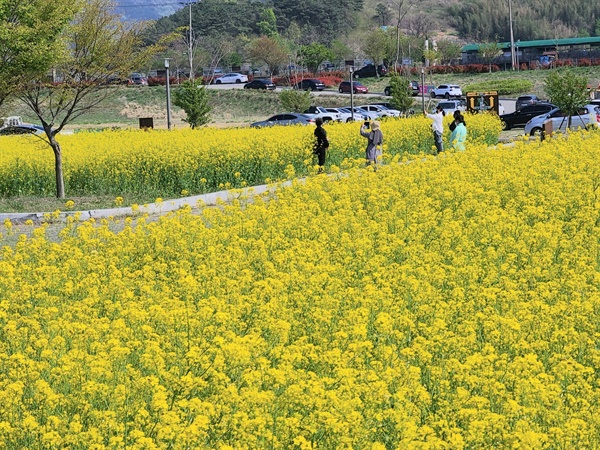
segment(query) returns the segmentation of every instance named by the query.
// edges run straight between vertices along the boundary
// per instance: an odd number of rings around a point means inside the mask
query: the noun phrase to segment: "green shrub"
[[[305,91],[295,90],[291,89],[289,90],[284,90],[280,93],[279,97],[282,104],[285,109],[292,112],[296,112],[300,113],[304,111],[310,107],[311,100],[309,92]]]
[[[532,81],[520,79],[510,79],[508,80],[496,80],[470,84],[464,87],[463,91],[465,94],[469,92],[484,92],[497,91],[499,95],[506,95],[517,94],[527,92],[532,90],[534,85]]]

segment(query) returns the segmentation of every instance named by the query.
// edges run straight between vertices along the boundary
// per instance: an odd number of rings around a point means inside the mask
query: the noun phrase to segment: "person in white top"
[[[433,114],[424,113],[427,117],[433,120],[432,127],[433,134],[435,146],[438,154],[443,151],[443,143],[442,139],[443,133],[443,119],[445,115],[443,108],[439,104],[436,108],[436,112]]]

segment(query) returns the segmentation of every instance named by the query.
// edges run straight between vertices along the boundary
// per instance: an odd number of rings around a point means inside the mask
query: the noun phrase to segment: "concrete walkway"
[[[113,217],[118,217],[137,216],[145,214],[163,214],[169,212],[175,211],[187,205],[191,207],[196,207],[199,203],[208,206],[212,206],[216,205],[220,202],[226,202],[239,197],[251,197],[275,190],[276,187],[288,186],[291,185],[291,181],[285,181],[275,185],[262,185],[234,190],[226,190],[205,194],[164,201],[160,203],[155,203],[140,205],[135,211],[130,207],[123,207],[84,211],[61,211],[58,220],[65,221],[67,217],[79,214],[79,220],[84,221],[92,218],[97,219]],[[9,218],[10,222],[22,223],[30,219],[35,223],[40,223],[45,221],[45,216],[53,213],[43,212],[34,212],[32,213],[0,213],[0,223]]]

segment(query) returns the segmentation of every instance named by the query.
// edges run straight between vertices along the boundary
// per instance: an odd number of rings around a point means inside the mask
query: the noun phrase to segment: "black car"
[[[419,94],[420,90],[418,81],[409,81],[409,85],[408,88],[409,92],[412,96],[416,96]],[[384,94],[387,96],[391,96],[391,86],[387,86],[384,90]]]
[[[321,80],[317,79],[304,79],[296,83],[296,88],[300,90],[304,90],[321,91],[325,88],[325,85]]]
[[[244,85],[244,89],[257,89],[270,90],[274,90],[276,89],[276,85],[269,79],[263,79],[257,78],[250,82],[249,82]]]
[[[540,102],[540,100],[536,95],[530,94],[532,95],[523,95],[517,98],[515,106],[515,109],[518,110],[527,105],[531,105]]]
[[[547,113],[556,107],[556,105],[542,102],[524,106],[520,109],[512,113],[500,115],[505,130],[518,127],[524,127],[527,122],[534,117]]]
[[[353,74],[355,79],[379,76],[385,75],[387,72],[387,68],[383,65],[376,66],[372,64],[368,64],[360,69],[356,70]]]

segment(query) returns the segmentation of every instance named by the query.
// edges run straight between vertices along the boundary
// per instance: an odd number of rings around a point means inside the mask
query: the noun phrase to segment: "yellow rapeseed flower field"
[[[294,126],[263,129],[216,129],[212,128],[144,131],[138,130],[122,130],[59,136],[62,148],[66,190],[68,195],[111,195],[144,194],[150,197],[174,198],[184,191],[191,195],[217,191],[225,188],[250,186],[285,178],[287,166],[293,166],[295,175],[313,174],[316,161],[312,155],[313,133],[314,127]],[[0,196],[46,196],[55,194],[54,159],[51,149],[35,136],[0,136]],[[382,128],[385,135],[385,155],[388,160],[408,154],[430,153],[433,145],[428,118],[417,117],[408,119],[391,119],[384,122]],[[331,146],[328,152],[327,166],[348,167],[363,159],[366,142],[358,133],[359,123],[327,125]],[[488,114],[469,117],[469,143],[495,143],[501,129],[499,120]]]
[[[465,152],[418,159],[409,164],[388,164],[377,170],[352,168],[339,177],[315,176],[276,191],[276,198],[238,199],[195,215],[188,208],[154,222],[127,219],[117,233],[112,222],[69,222],[57,241],[46,236],[46,227],[35,228],[0,253],[0,449],[94,449],[594,449],[600,447],[600,198],[600,134],[596,132],[490,150],[484,145],[470,145]],[[3,234],[13,240],[24,225],[3,224]]]

